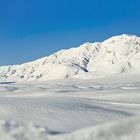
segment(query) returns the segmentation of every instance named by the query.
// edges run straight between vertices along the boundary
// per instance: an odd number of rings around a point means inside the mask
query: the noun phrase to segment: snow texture
[[[20,82],[16,83],[4,82],[0,84],[0,135],[2,140],[32,140],[30,139],[39,140],[105,140],[137,140],[139,139],[140,119],[139,120],[140,112],[140,82],[135,82],[131,80],[127,79],[122,80],[118,79],[116,81],[111,79],[98,80],[74,80],[67,79],[63,80],[60,80],[44,82],[28,82],[24,83]]]
[[[69,134],[53,135],[49,133],[45,127],[38,126],[31,124],[26,124],[28,125],[22,124],[17,124],[14,122],[7,122],[1,121],[0,124],[0,132],[1,140],[45,140],[139,140],[140,136],[140,119],[138,118],[133,118],[125,120],[119,122],[115,122],[108,124],[102,125],[100,126],[87,128],[79,130]]]

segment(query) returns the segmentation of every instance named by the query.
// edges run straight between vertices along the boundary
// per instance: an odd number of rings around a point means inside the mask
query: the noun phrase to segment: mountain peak
[[[136,35],[123,34],[122,35],[114,36],[104,41],[105,42],[111,42],[115,41],[113,42],[118,41],[124,41],[127,42],[125,41],[129,42],[132,41],[130,42],[135,41],[139,41],[140,43],[140,37],[134,36]]]
[[[131,75],[140,75],[140,61],[139,63],[140,57],[140,38],[136,36],[132,35],[122,34],[124,35],[115,36],[108,39],[103,42],[99,42],[91,43],[88,42],[83,44],[77,48],[71,48],[67,50],[62,50],[51,55],[47,57],[39,59],[35,61],[27,63],[21,65],[7,66],[0,67],[0,79],[3,80],[13,81],[34,80],[49,80],[67,78],[79,78],[83,77],[94,78],[102,77],[115,76],[124,74]]]

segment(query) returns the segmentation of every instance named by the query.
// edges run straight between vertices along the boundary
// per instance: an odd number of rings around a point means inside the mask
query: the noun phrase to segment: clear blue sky
[[[111,36],[126,33],[130,34],[134,34],[140,36],[140,0],[0,0],[0,65],[15,64],[21,63],[39,58],[50,54],[58,50],[65,48],[75,47],[85,42],[101,41]]]

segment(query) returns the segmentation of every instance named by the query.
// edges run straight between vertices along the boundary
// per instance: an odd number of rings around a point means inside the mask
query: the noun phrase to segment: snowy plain
[[[67,50],[63,50],[44,58],[39,59],[35,61],[22,64],[21,65],[5,66],[0,66],[0,140],[139,140],[140,138],[140,57],[140,38],[132,35],[126,35],[122,35],[113,37],[103,42],[86,43],[77,48],[72,48]]]
[[[140,127],[140,121],[139,117],[140,113],[140,81],[135,79],[136,80],[128,79],[126,83],[126,76],[122,81],[122,76],[121,79],[115,79],[111,83],[112,79],[92,80],[79,80],[73,79],[38,82],[25,82],[11,83],[6,82],[0,83],[0,121],[0,135],[2,140],[28,140],[32,139],[37,140],[91,140],[93,139],[98,140],[115,140],[120,139],[125,140],[134,139],[138,140],[140,137],[139,133]]]

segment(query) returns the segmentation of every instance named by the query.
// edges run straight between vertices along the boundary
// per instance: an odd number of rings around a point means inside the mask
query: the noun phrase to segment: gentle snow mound
[[[65,134],[53,135],[47,130],[47,128],[36,125],[33,125],[32,123],[25,125],[27,124],[18,124],[14,122],[10,122],[0,121],[0,138],[3,140],[33,140],[31,139],[36,140],[139,140],[140,136],[140,119],[138,118],[129,118],[129,119],[118,122],[113,122],[108,124],[102,125],[95,127],[88,128],[76,131],[72,133]]]
[[[49,139],[52,140],[139,140],[140,138],[140,118],[132,118],[122,121],[113,123],[115,122],[113,122],[109,124],[101,125],[96,127],[84,129],[83,130],[79,130],[73,133],[67,135],[59,136],[55,136]]]

